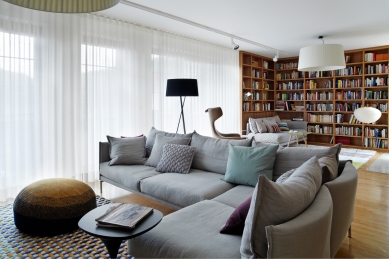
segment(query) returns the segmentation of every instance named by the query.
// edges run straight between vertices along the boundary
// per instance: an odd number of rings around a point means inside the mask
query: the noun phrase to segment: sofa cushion
[[[145,161],[145,145],[146,141],[145,137],[123,138],[118,138],[107,136],[108,141],[110,144],[110,156],[111,160],[108,165],[143,165]]]
[[[165,144],[163,147],[162,155],[160,160],[156,168],[156,171],[161,172],[169,172],[182,173],[186,174],[189,173],[195,150],[195,148],[190,146],[171,144]]]
[[[226,223],[220,231],[220,233],[225,234],[229,234],[242,235],[245,224],[245,222],[250,206],[252,197],[250,197],[247,199],[241,204],[237,207],[227,220]]]
[[[129,188],[135,190],[140,191],[140,181],[143,179],[160,174],[160,173],[156,172],[154,167],[152,167],[141,165],[130,165],[132,166],[125,165],[121,165],[109,166],[108,163],[110,162],[105,162],[100,164],[100,175],[111,180]]]
[[[211,199],[221,194],[234,187],[234,185],[220,180],[220,175],[215,173],[207,172],[196,169],[191,169],[189,174],[179,174],[177,173],[161,174],[142,180],[140,186],[141,192],[152,196],[176,205],[180,207],[185,207],[206,199]]]
[[[262,118],[249,118],[249,122],[248,120],[249,123],[250,131],[254,133],[259,133],[256,123],[263,123],[262,120]]]
[[[129,250],[132,256],[142,258],[240,258],[239,248],[241,241],[241,236],[231,235],[223,235],[219,233],[220,228],[234,210],[233,208],[213,201],[203,201],[168,215],[164,217],[160,224],[150,231],[142,235],[128,241]]]
[[[268,132],[267,129],[266,125],[261,121],[256,121],[255,124],[257,128],[257,130],[259,134],[266,133]]]
[[[163,131],[158,130],[153,127],[152,127],[147,137],[146,146],[146,157],[149,157],[153,148],[155,142],[156,136],[156,134],[159,134],[163,136],[175,138],[188,138],[190,139],[193,133],[185,134],[170,133]]]
[[[289,131],[290,129],[288,128],[288,124],[285,122],[277,122],[277,124],[280,130],[283,131]]]
[[[311,148],[313,147],[290,147],[280,148],[277,152],[273,170],[273,181],[276,181],[281,175],[289,170],[293,169],[298,167],[313,156],[317,156],[319,158],[329,155],[334,154],[338,162],[339,155],[341,148],[342,144],[338,144],[328,147],[323,146],[317,147]]]
[[[222,179],[227,182],[235,184],[239,184],[251,186],[255,186],[258,180],[259,174],[264,175],[271,180],[272,178],[273,167],[276,153],[279,145],[274,145],[263,147],[248,147],[234,146],[231,144],[229,144],[229,154],[226,173]]]
[[[228,146],[229,142],[235,146],[243,146],[250,147],[252,141],[251,139],[239,140],[235,140],[217,139],[209,137],[203,136],[195,132],[194,131],[190,145],[196,148],[196,149],[192,164],[192,168],[200,169],[205,171],[214,172],[221,174],[225,174],[226,170],[229,151]]]
[[[188,145],[190,140],[189,138],[178,138],[168,137],[158,134],[157,134],[154,146],[153,147],[152,151],[145,165],[150,166],[156,167],[162,156],[162,153],[164,145],[167,144]]]
[[[276,225],[284,223],[292,219],[304,211],[310,205],[321,186],[321,169],[316,155],[304,163],[290,176],[284,184],[278,184],[268,180],[265,176],[261,175],[253,194],[249,212],[245,222],[245,226],[242,238],[241,249],[242,258],[266,258],[268,245],[267,242],[265,227],[271,225]]]
[[[235,187],[218,196],[211,200],[219,202],[226,205],[236,208],[248,198],[252,196],[254,189],[254,187],[242,185],[239,185]]]

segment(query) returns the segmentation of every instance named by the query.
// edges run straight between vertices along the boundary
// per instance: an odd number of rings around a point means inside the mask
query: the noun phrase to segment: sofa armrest
[[[99,163],[107,162],[111,160],[110,155],[110,144],[107,142],[99,142]]]
[[[288,121],[286,122],[287,124],[289,129],[294,129],[292,130],[299,129],[307,130],[307,126],[308,122],[306,121]]]
[[[331,196],[326,186],[322,186],[311,205],[297,217],[285,223],[278,225],[273,225],[265,227],[268,243],[268,258],[329,258],[330,254],[330,243],[332,215],[333,208]]]

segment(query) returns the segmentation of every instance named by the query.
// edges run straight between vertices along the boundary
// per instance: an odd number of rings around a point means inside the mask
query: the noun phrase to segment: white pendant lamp
[[[110,8],[114,6],[120,2],[120,0],[4,0],[4,1],[18,6],[36,10],[41,11],[60,13],[85,13],[101,11]]]
[[[360,121],[363,123],[372,123],[377,121],[381,116],[381,111],[375,108],[371,107],[363,107],[356,109],[354,112],[355,117]]]
[[[319,39],[323,40],[323,44],[321,45],[308,46],[300,49],[299,57],[298,70],[301,71],[327,71],[332,70],[341,69],[345,68],[345,60],[343,46],[339,44],[324,44],[323,36],[319,36]]]

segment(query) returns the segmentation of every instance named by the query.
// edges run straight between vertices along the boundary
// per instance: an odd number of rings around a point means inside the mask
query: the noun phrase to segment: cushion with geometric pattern
[[[172,144],[165,144],[163,147],[162,155],[160,160],[156,168],[156,171],[164,173],[166,172],[170,172],[187,174],[189,173],[192,162],[196,148],[191,146]]]

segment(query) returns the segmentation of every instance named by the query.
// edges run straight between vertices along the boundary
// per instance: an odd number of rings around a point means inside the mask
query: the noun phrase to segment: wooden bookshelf
[[[242,112],[242,129],[245,129],[249,117],[265,117],[277,114],[283,119],[304,118],[308,123],[308,130],[314,132],[308,135],[308,142],[312,144],[332,144],[340,142],[342,138],[350,142],[349,147],[373,149],[383,151],[388,151],[388,97],[388,84],[389,46],[377,47],[345,51],[346,68],[341,70],[317,72],[301,72],[297,71],[298,57],[286,58],[281,58],[272,65],[274,76],[273,93],[274,99],[273,108],[277,101],[283,101],[294,107],[305,107],[302,111],[291,110],[273,111],[263,114],[252,111]],[[361,124],[353,120],[353,110],[365,106],[378,107],[382,112],[381,118],[374,124]],[[241,53],[241,61],[246,59],[248,72],[252,68],[249,62],[255,55],[248,53]],[[242,81],[252,82],[253,78],[242,76]],[[384,147],[375,147],[376,142],[384,143]],[[378,138],[374,135],[378,130]],[[242,95],[246,90],[242,88]],[[268,58],[259,57],[263,60]]]

